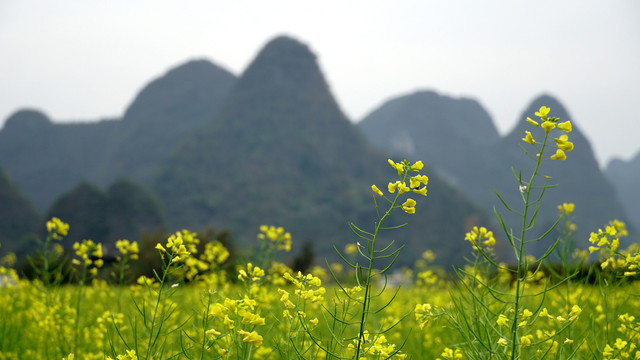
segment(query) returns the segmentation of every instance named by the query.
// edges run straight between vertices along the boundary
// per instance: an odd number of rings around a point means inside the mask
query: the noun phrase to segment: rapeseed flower
[[[564,151],[560,149],[557,149],[555,154],[550,157],[551,160],[566,160],[566,155]]]
[[[573,212],[575,208],[575,204],[571,203],[564,203],[560,205],[558,205],[558,209],[561,213],[565,215],[569,215]]]
[[[402,204],[402,208],[406,213],[411,214],[415,213],[415,207],[416,203],[414,199],[409,198]]]
[[[532,145],[535,145],[536,143],[536,141],[534,140],[532,135],[530,131],[525,131],[526,135],[522,140]]]
[[[46,224],[47,231],[53,240],[60,240],[63,236],[67,236],[69,229],[69,224],[62,221],[57,217],[53,217],[48,221],[47,220]]]
[[[383,192],[381,190],[380,191],[376,185],[371,185],[372,191],[380,196],[384,196]]]

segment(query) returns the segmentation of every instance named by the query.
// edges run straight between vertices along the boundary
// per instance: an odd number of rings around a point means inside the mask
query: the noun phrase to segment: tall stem
[[[383,222],[395,207],[401,192],[399,190],[390,206],[383,216],[377,221],[371,242],[368,248],[369,262],[365,287],[365,292],[363,300],[363,304],[360,327],[355,359],[359,359],[361,346],[364,342],[364,333],[366,320],[370,304],[371,281],[375,257],[375,246],[379,231]],[[409,170],[405,168],[402,182],[405,181]]]
[[[527,228],[527,219],[531,189],[541,163],[548,136],[548,132],[545,132],[545,137],[538,155],[535,168],[528,182],[525,195],[524,208],[522,219],[522,227],[519,241],[518,256],[518,263],[516,275],[517,276],[516,283],[514,305],[514,316],[512,326],[512,345],[511,358],[512,360],[516,358],[517,343],[518,343],[517,336],[519,310],[520,300],[524,293],[524,285],[526,285],[526,278],[528,270],[526,265],[524,249],[525,241],[525,235]],[[522,292],[520,289],[522,285]]]

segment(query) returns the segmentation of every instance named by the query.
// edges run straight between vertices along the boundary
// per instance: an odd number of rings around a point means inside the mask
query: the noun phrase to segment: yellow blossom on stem
[[[238,330],[238,332],[242,337],[243,335],[243,342],[250,343],[256,346],[257,347],[261,346],[264,338],[255,331],[248,332],[243,330]]]
[[[375,184],[371,186],[372,191],[379,195],[380,196],[384,196],[384,195],[381,190],[378,189],[378,188]]]
[[[558,205],[558,209],[561,213],[565,215],[569,215],[574,211],[575,205],[576,204],[570,203],[564,203],[560,205]]]
[[[557,128],[568,133],[572,131],[572,125],[570,121],[564,121],[566,122],[559,123],[557,124]]]
[[[539,125],[539,123],[534,120],[533,120],[529,117],[527,117],[526,121],[532,125],[536,127],[540,126]]]
[[[415,209],[416,201],[410,198],[408,198],[402,205],[402,209],[407,213],[411,214],[415,213]]]
[[[555,160],[566,160],[566,155],[563,150],[559,149],[557,149],[555,154],[550,157],[550,159]]]
[[[528,143],[532,145],[535,145],[535,140],[534,140],[530,131],[525,131],[526,135],[524,138],[522,138],[523,141]]]
[[[545,131],[547,133],[548,133],[556,127],[556,124],[550,121],[544,121],[541,126]]]
[[[422,161],[418,160],[420,161],[418,161],[411,165],[411,169],[416,170],[421,170],[423,167],[424,166]]]
[[[529,335],[522,336],[520,340],[521,341],[521,345],[522,347],[526,347],[531,345],[533,341],[533,335],[529,334]]]
[[[395,169],[396,169],[398,173],[398,177],[402,175],[404,171],[404,165],[403,167],[402,163],[395,163],[393,160],[389,159],[388,160],[389,164]]]
[[[502,314],[501,313],[496,321],[496,324],[500,326],[503,326],[508,327],[508,325],[509,319],[504,315]]]
[[[550,108],[545,106],[541,106],[538,112],[535,112],[535,115],[539,117],[544,121],[548,120],[547,119],[547,117],[550,111]]]

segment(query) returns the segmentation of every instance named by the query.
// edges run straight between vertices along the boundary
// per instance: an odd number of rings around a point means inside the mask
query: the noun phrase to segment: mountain
[[[178,145],[166,160],[153,188],[165,204],[166,214],[172,225],[194,228],[210,225],[229,227],[244,244],[251,242],[262,223],[282,225],[300,241],[310,239],[321,256],[331,256],[333,243],[341,248],[345,243],[359,241],[349,231],[346,221],[350,220],[362,226],[371,226],[375,219],[370,186],[375,182],[386,188],[386,183],[393,178],[395,171],[388,166],[385,156],[373,149],[356,127],[345,117],[335,101],[319,68],[315,56],[306,45],[287,37],[278,37],[267,44],[243,74],[211,119],[181,139]],[[428,247],[440,252],[443,262],[462,260],[458,247],[463,241],[466,221],[481,212],[434,174],[427,172],[430,177],[429,197],[421,199],[415,216],[394,216],[394,223],[410,221],[408,226],[393,235],[409,244],[403,264],[410,264]]]
[[[616,189],[617,197],[625,209],[633,225],[640,230],[640,192],[637,185],[640,178],[640,151],[631,160],[627,161],[616,159],[610,161],[605,170],[605,174]]]
[[[458,99],[440,95],[432,91],[420,91],[412,94],[397,97],[386,102],[359,122],[358,126],[373,144],[391,154],[398,154],[421,160],[438,170],[448,181],[473,198],[481,193],[491,189],[487,183],[475,180],[480,167],[486,167],[493,159],[484,151],[492,145],[500,141],[500,136],[487,111],[475,100],[464,98]]]
[[[98,177],[103,185],[119,176],[126,176],[144,183],[148,183],[159,164],[179,138],[186,132],[209,118],[216,108],[224,99],[236,80],[236,76],[206,60],[193,60],[172,69],[160,78],[154,80],[144,87],[127,109],[116,134],[112,140],[105,166],[101,167]]]
[[[488,211],[493,211],[494,204],[501,213],[506,212],[493,191],[493,187],[512,205],[522,202],[511,168],[529,175],[534,164],[519,148],[526,131],[532,128],[525,120],[527,116],[531,116],[543,105],[551,108],[550,116],[559,117],[563,120],[572,120],[573,131],[569,136],[576,148],[567,155],[567,161],[548,161],[543,163],[542,174],[552,176],[552,183],[558,182],[558,187],[548,190],[537,221],[539,231],[553,223],[557,217],[556,206],[564,201],[576,203],[575,221],[578,225],[577,237],[579,241],[613,218],[626,219],[624,211],[614,195],[613,188],[600,171],[589,142],[579,129],[579,121],[574,121],[560,102],[551,96],[543,95],[533,101],[518,120],[514,129],[504,137],[500,138],[488,114],[478,103],[468,99],[454,99],[429,92],[420,92],[394,99],[384,104],[361,121],[359,126],[372,142],[389,153],[398,153],[421,159],[446,175],[447,179]],[[546,244],[534,244],[530,250],[538,255]],[[506,216],[507,221],[516,221],[514,217]]]
[[[44,114],[35,110],[21,110],[12,115],[6,122],[0,133],[0,164],[25,191],[40,211],[46,210],[58,196],[84,181],[105,185],[120,177],[128,177],[146,185],[159,164],[182,134],[208,118],[222,101],[235,81],[235,77],[225,70],[207,61],[198,60],[188,62],[173,69],[163,76],[149,83],[130,105],[122,119],[80,123],[54,123]]]
[[[97,186],[88,182],[82,182],[69,191],[63,194],[56,200],[48,211],[46,218],[55,216],[70,224],[69,234],[63,241],[64,246],[71,247],[73,243],[88,239],[108,245],[113,249],[116,239],[137,239],[143,231],[152,231],[163,225],[162,211],[158,202],[147,190],[130,180],[117,179],[105,192]]]
[[[84,179],[95,180],[94,174],[104,163],[104,158],[110,140],[118,128],[118,121],[104,121],[88,123],[77,123],[55,124],[44,114],[35,110],[21,110],[9,117],[0,133],[0,164],[22,188],[40,211],[44,211],[59,194],[68,190]]]
[[[15,253],[19,257],[23,257],[33,244],[33,241],[35,237],[44,226],[40,221],[40,217],[36,210],[22,191],[8,176],[4,170],[0,169],[0,211],[0,258],[9,252]]]

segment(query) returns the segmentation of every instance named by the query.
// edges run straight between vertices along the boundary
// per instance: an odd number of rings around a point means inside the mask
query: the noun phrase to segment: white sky
[[[436,90],[444,95],[474,97],[488,110],[502,134],[512,128],[517,117],[538,94],[547,93],[558,97],[593,144],[601,164],[615,156],[628,159],[640,150],[640,4],[637,0],[447,1],[326,1],[273,0],[269,1],[75,0],[0,0],[0,124],[15,111],[23,107],[39,108],[55,121],[88,120],[121,116],[137,92],[147,83],[173,67],[194,58],[206,58],[239,76],[264,44],[277,35],[288,34],[309,45],[319,58],[320,65],[342,109],[353,120],[357,121],[388,99],[420,89]]]

